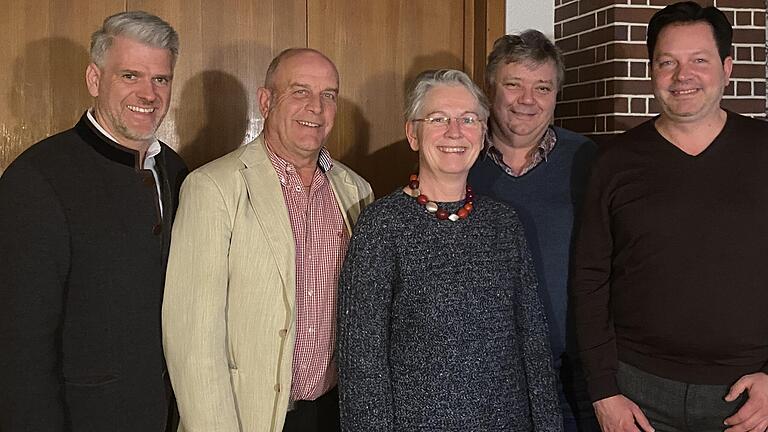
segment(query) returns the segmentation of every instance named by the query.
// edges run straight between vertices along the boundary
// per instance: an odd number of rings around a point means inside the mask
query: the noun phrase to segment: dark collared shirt
[[[487,150],[487,155],[509,175],[514,177],[518,177],[524,175],[543,161],[546,161],[548,156],[554,148],[557,140],[557,137],[552,127],[549,127],[546,131],[539,143],[537,148],[533,155],[531,162],[517,175],[503,160],[503,155],[500,150],[493,145],[492,138],[490,135],[486,142]]]

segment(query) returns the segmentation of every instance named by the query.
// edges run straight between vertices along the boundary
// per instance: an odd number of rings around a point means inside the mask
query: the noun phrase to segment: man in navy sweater
[[[572,347],[571,326],[567,325],[567,299],[568,265],[575,210],[578,206],[589,166],[596,152],[595,144],[583,136],[551,125],[556,103],[556,96],[564,78],[564,65],[561,53],[547,37],[535,30],[528,30],[517,35],[506,35],[497,40],[489,57],[486,72],[486,83],[493,106],[485,152],[471,170],[469,181],[475,191],[506,202],[516,209],[523,223],[537,272],[540,296],[546,310],[566,432],[600,431],[583,385],[584,381]]]

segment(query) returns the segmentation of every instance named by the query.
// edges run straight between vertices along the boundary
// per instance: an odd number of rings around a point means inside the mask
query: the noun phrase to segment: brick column
[[[555,36],[558,46],[564,51],[567,70],[565,84],[560,94],[555,124],[591,136],[599,141],[635,126],[658,113],[658,107],[652,94],[645,41],[647,24],[652,15],[673,1],[649,0],[555,0]],[[757,117],[766,117],[766,0],[699,0],[702,5],[715,5],[723,11],[734,26],[733,56],[734,66],[731,82],[725,92],[723,106],[736,112]]]

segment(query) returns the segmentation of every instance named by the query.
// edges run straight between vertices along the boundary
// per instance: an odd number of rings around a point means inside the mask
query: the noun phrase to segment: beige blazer
[[[192,172],[182,186],[179,209],[174,223],[163,306],[163,338],[166,358],[181,417],[180,432],[282,432],[290,394],[295,333],[295,249],[292,231],[279,180],[266,152],[262,138],[258,138],[251,143]],[[343,164],[334,161],[334,166],[327,174],[349,231],[365,205],[373,200],[370,185]]]

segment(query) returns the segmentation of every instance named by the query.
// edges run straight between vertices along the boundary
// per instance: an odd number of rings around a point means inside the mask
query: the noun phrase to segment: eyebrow
[[[289,88],[302,88],[306,89],[311,90],[311,86],[307,84],[301,83],[294,83],[289,85]],[[330,87],[325,89],[321,90],[321,92],[326,92],[330,91],[335,93],[338,94],[338,88],[334,87]]]
[[[438,114],[443,115],[450,117],[447,113],[441,110],[437,110],[424,115],[427,117],[433,116]],[[469,110],[461,113],[461,115],[473,114],[479,116],[478,112],[473,111]]]
[[[121,69],[116,72],[119,74],[123,74],[128,73],[139,76],[142,76],[147,75],[143,72],[138,70],[128,69]],[[161,73],[159,74],[151,74],[150,76],[154,78],[155,77],[161,77],[169,79],[173,79],[173,73],[169,74],[165,74]]]
[[[712,56],[717,55],[719,56],[719,53],[713,52],[709,50],[703,50],[699,49],[701,50],[689,51],[691,52],[686,52],[687,55],[697,56],[695,55],[708,55]],[[660,57],[668,56],[670,57],[674,57],[674,54],[669,52],[661,52],[656,56],[655,55],[654,59]]]
[[[523,81],[523,78],[515,76],[511,76],[513,77],[508,77],[502,78],[501,82],[508,81]],[[555,80],[542,79],[538,79],[540,80],[535,80],[536,83],[544,83],[553,84]]]

